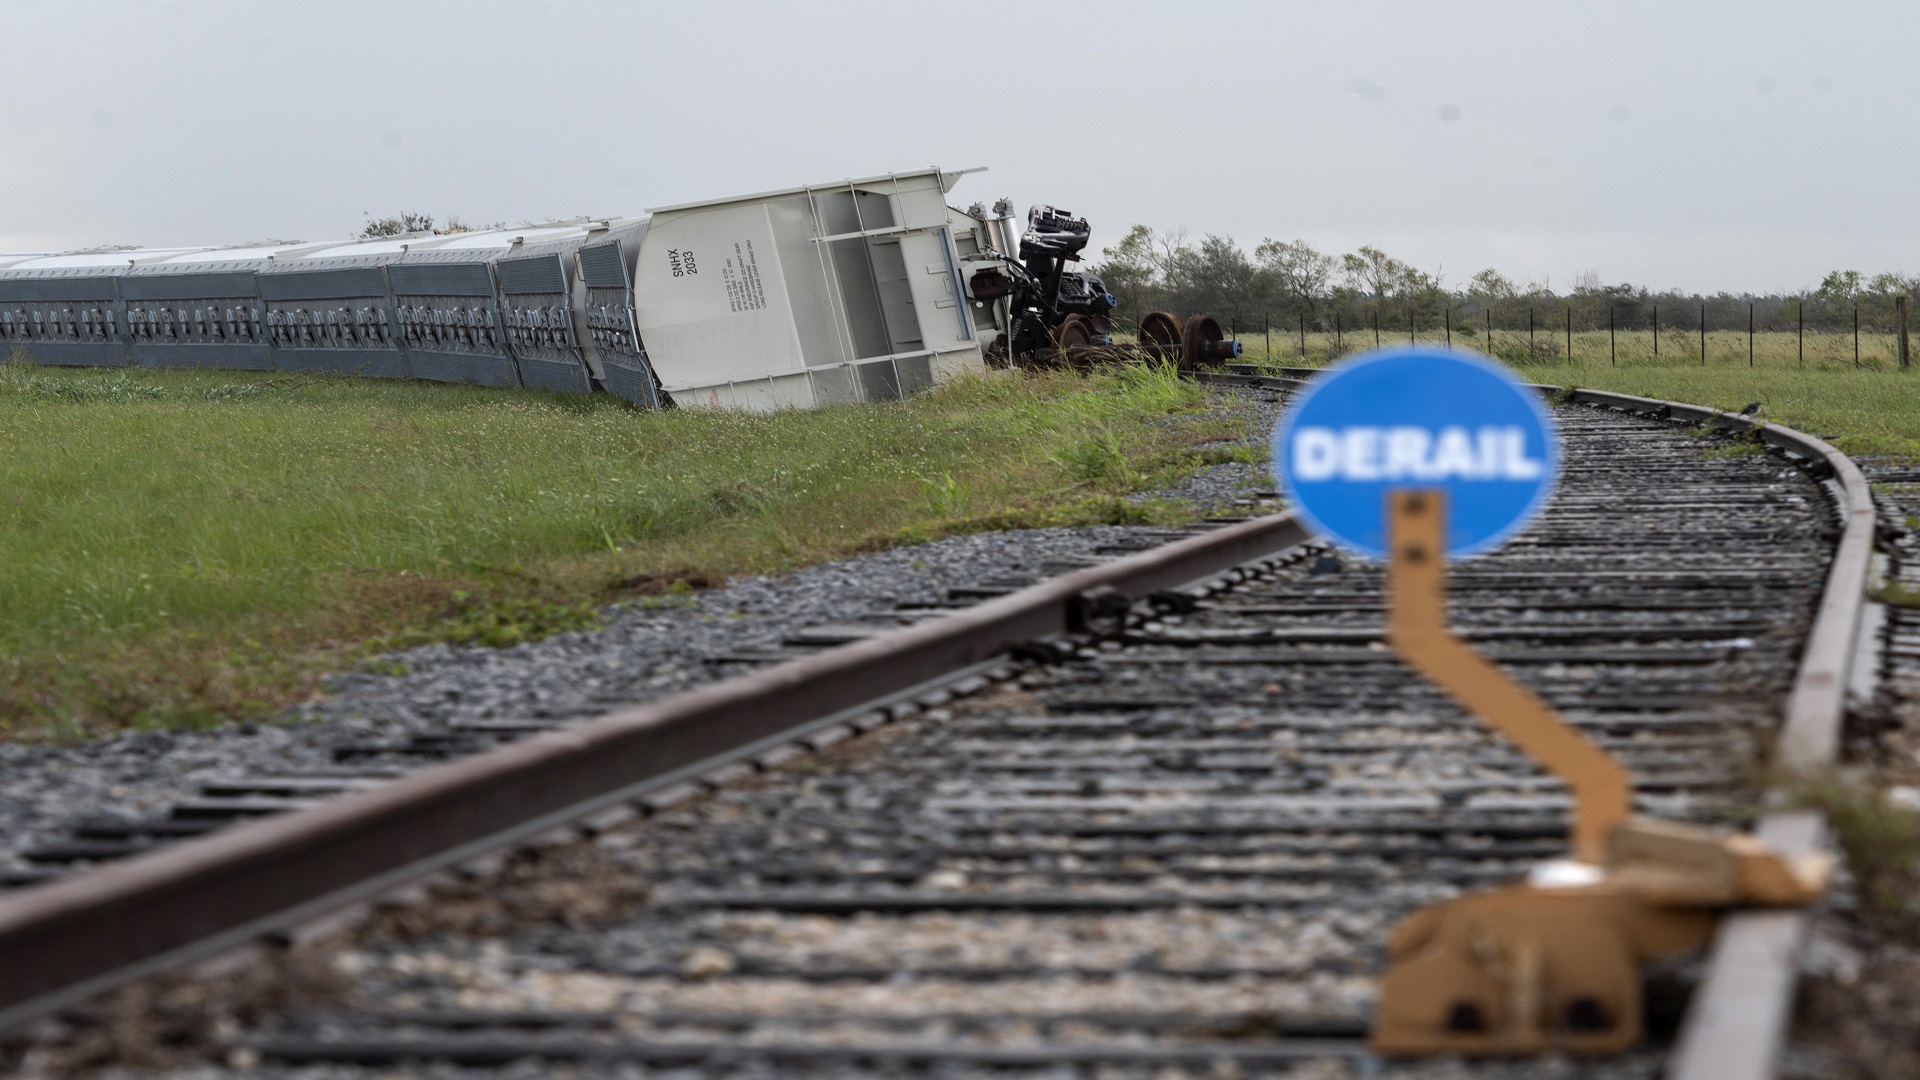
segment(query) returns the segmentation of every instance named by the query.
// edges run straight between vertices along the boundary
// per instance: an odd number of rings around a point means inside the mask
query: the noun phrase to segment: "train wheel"
[[[1056,366],[1069,366],[1082,371],[1091,368],[1090,360],[1094,337],[1094,329],[1090,320],[1084,315],[1076,313],[1067,316],[1054,330],[1053,334],[1056,357]]]
[[[1148,314],[1140,321],[1139,342],[1146,349],[1147,355],[1155,359],[1170,358],[1175,347],[1179,346],[1182,340],[1182,326],[1178,319],[1170,313],[1156,311]]]
[[[1204,367],[1212,367],[1216,365],[1214,345],[1223,340],[1225,336],[1218,322],[1210,316],[1202,314],[1190,317],[1185,324],[1181,336],[1182,351],[1178,368],[1183,371],[1192,371]]]

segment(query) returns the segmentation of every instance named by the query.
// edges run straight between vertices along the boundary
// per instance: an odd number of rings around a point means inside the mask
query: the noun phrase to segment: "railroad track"
[[[422,1058],[481,1068],[529,1058],[684,1069],[690,1074],[1272,1075],[1298,1067],[1381,1069],[1363,1043],[1385,930],[1414,907],[1506,879],[1563,850],[1567,802],[1559,788],[1405,669],[1383,645],[1379,570],[1340,559],[1279,516],[1227,524],[977,603],[952,615],[561,732],[547,733],[307,809],[0,898],[0,969],[39,975],[0,1001],[16,1018],[37,1014],[137,972],[285,927],[437,869],[414,903],[334,935],[354,984],[337,1005],[276,1010],[221,1038],[239,1060],[380,1067]],[[1850,662],[1873,519],[1848,488],[1859,473],[1815,440],[1768,428],[1777,455],[1681,433],[1675,415],[1738,428],[1746,421],[1601,394],[1557,406],[1568,452],[1563,490],[1541,522],[1498,553],[1455,568],[1455,625],[1629,765],[1643,811],[1712,821],[1744,812],[1780,729],[1808,762],[1840,715],[1829,677]],[[1729,1037],[1764,1071],[1785,1014],[1765,980],[1791,985],[1791,968],[1740,969],[1746,953],[1801,932],[1798,916],[1729,919],[1677,1050],[1661,1039],[1615,1068],[1636,1076],[1704,1060],[1730,1078]],[[589,926],[555,918],[515,924],[513,896],[610,887],[625,899]],[[1805,818],[1780,815],[1762,827],[1810,842]],[[1217,379],[1280,390],[1298,384],[1239,371]],[[474,856],[535,834],[542,841],[505,859]],[[1725,983],[1764,999],[1729,1004]],[[1670,972],[1677,1003],[1689,973]],[[1670,1002],[1663,1040],[1681,1021]]]
[[[0,893],[46,883],[114,861],[147,853],[269,815],[305,809],[328,799],[383,785],[401,776],[577,722],[593,712],[535,699],[517,707],[498,706],[482,710],[443,709],[412,724],[357,725],[331,732],[316,745],[284,751],[276,763],[269,754],[254,754],[255,767],[221,770],[215,778],[179,786],[179,795],[148,811],[82,813],[58,830],[40,829],[38,838],[15,844],[11,861],[0,854]],[[795,616],[777,637],[727,645],[709,642],[678,658],[690,670],[686,679],[702,684],[940,617],[958,608],[1018,591],[1048,577],[1092,566],[1218,527],[1206,522],[1162,529],[1111,529],[1113,535],[930,593],[907,587],[904,597],[885,596],[864,613],[825,620]],[[1276,493],[1257,493],[1239,500],[1249,512],[1262,505],[1271,511]],[[435,686],[434,699],[449,692]]]

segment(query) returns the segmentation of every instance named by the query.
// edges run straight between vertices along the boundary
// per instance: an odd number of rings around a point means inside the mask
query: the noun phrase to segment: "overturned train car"
[[[50,255],[0,255],[0,359],[21,354],[47,365],[194,367],[323,372],[613,394],[649,408],[672,404],[753,410],[894,399],[989,364],[1062,362],[1106,345],[1112,299],[1094,276],[1066,271],[1087,238],[1086,224],[1049,207],[1037,207],[1022,238],[1004,200],[994,210],[949,208],[946,196],[964,173],[929,169],[652,209],[645,217],[568,220],[514,228],[315,243],[273,241],[217,248],[104,248]]]

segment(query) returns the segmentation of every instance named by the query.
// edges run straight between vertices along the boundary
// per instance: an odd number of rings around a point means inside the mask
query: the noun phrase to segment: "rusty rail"
[[[1572,390],[1572,401],[1672,417],[1731,431],[1755,432],[1767,443],[1826,470],[1842,529],[1817,612],[1798,665],[1773,763],[1783,775],[1803,774],[1829,767],[1837,757],[1850,677],[1856,658],[1874,547],[1875,513],[1867,481],[1856,464],[1823,440],[1782,426],[1696,406],[1599,391]],[[1693,997],[1668,1074],[1674,1080],[1759,1080],[1773,1076],[1791,1018],[1799,950],[1812,916],[1804,910],[1741,912],[1724,919],[1712,947],[1706,976]],[[1756,833],[1788,855],[1812,850],[1823,842],[1824,822],[1817,812],[1774,810],[1761,819]]]
[[[953,615],[633,708],[406,776],[387,785],[119,862],[0,899],[0,1030],[145,973],[207,955],[268,932],[294,925],[417,877],[595,812],[991,665],[1018,645],[1113,620],[1134,600],[1212,577],[1299,544],[1308,534],[1290,513],[1253,519],[1054,579]]]

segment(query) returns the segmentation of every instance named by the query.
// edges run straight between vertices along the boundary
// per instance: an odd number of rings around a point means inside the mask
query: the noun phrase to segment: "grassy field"
[[[1890,336],[1874,342],[1862,335],[1863,366],[1853,367],[1850,337],[1841,350],[1808,334],[1805,365],[1801,365],[1794,334],[1758,334],[1754,339],[1754,366],[1747,366],[1747,334],[1708,334],[1707,363],[1700,363],[1698,333],[1677,335],[1685,341],[1663,340],[1661,359],[1652,359],[1648,334],[1640,331],[1631,356],[1623,333],[1618,363],[1608,363],[1606,335],[1573,335],[1575,361],[1566,361],[1564,335],[1555,338],[1551,356],[1538,348],[1530,355],[1523,332],[1517,339],[1497,331],[1494,354],[1519,370],[1529,381],[1616,391],[1735,410],[1759,400],[1763,417],[1816,435],[1835,436],[1836,445],[1850,453],[1920,458],[1920,369],[1900,370],[1894,364]],[[1280,366],[1300,364],[1297,336],[1267,353],[1261,336],[1242,337],[1248,360]],[[1484,341],[1456,334],[1455,345],[1479,350]],[[1325,350],[1308,353],[1308,367],[1328,362]],[[1405,334],[1384,344],[1406,344]],[[1373,345],[1370,330],[1364,344]]]
[[[1920,458],[1920,372],[1713,367],[1695,368],[1638,365],[1571,371],[1564,367],[1524,367],[1520,369],[1530,381],[1617,391],[1737,411],[1753,401],[1761,401],[1763,418],[1827,438],[1849,454]]]
[[[759,416],[689,410],[646,414],[602,395],[585,398],[431,384],[217,372],[61,370],[0,363],[0,735],[69,737],[131,725],[187,725],[263,715],[313,692],[318,676],[393,646],[438,639],[504,645],[590,624],[605,602],[641,596],[656,603],[732,573],[770,571],[946,533],[1011,525],[1137,520],[1176,513],[1119,498],[1210,460],[1193,443],[1238,434],[1239,422],[1216,415],[1176,427],[1164,418],[1207,408],[1197,388],[1146,368],[1109,375],[975,379],[900,403]]]

